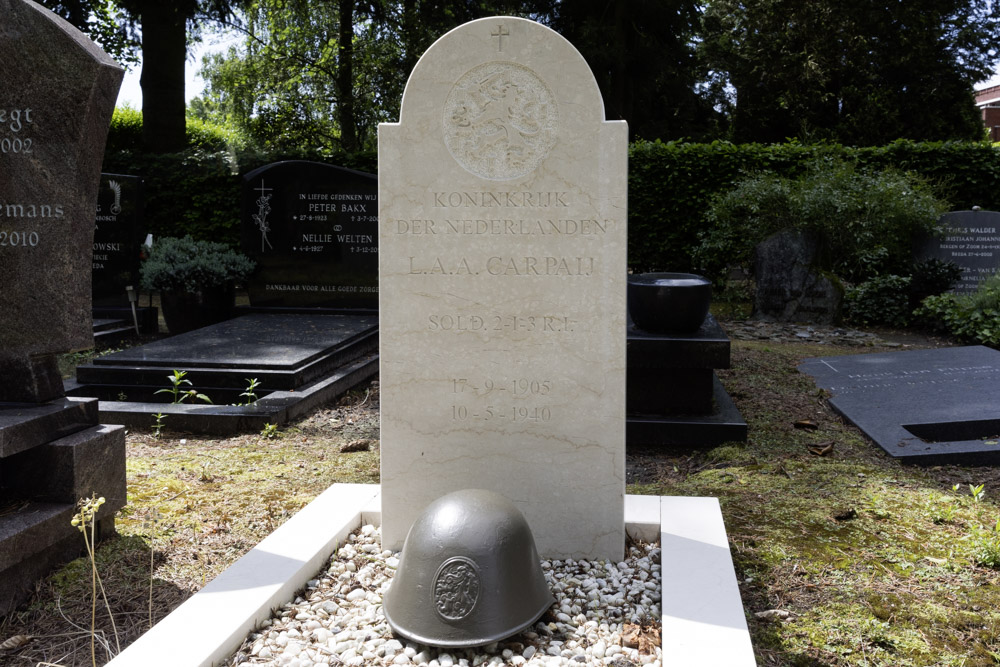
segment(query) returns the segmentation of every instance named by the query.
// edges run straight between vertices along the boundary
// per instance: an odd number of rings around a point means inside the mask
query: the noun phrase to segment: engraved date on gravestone
[[[510,62],[488,62],[474,68],[458,79],[444,105],[444,134],[446,147],[458,163],[469,172],[487,179],[506,180],[523,176],[535,170],[555,145],[558,111],[552,94],[544,82],[529,68]]]
[[[471,380],[467,378],[452,378],[452,394],[464,399],[493,399],[491,404],[481,403],[473,405],[452,404],[451,409],[451,421],[505,421],[519,423],[538,423],[551,421],[552,411],[550,406],[543,403],[544,398],[551,395],[557,383],[551,379],[522,377],[512,378],[496,378],[490,377],[479,380]]]
[[[460,620],[468,616],[473,611],[480,595],[481,587],[479,569],[472,560],[462,557],[454,557],[445,561],[439,568],[436,574],[433,587],[433,599],[435,608],[439,615],[448,620]]]
[[[29,154],[33,152],[34,138],[23,136],[21,133],[33,125],[32,112],[31,108],[19,109],[10,109],[0,108],[0,132],[4,135],[0,137],[0,154]]]

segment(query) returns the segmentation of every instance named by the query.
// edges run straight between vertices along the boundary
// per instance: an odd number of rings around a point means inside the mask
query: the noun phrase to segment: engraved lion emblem
[[[520,177],[535,170],[556,143],[557,107],[547,86],[531,69],[509,62],[489,62],[474,68],[461,77],[449,94],[444,113],[444,135],[446,145],[453,156],[465,169],[483,178],[505,180]]]
[[[475,606],[480,594],[480,579],[477,567],[470,559],[460,557],[456,557],[448,560],[440,567],[436,576],[433,588],[433,598],[436,610],[444,618],[450,620],[459,620],[469,615]]]

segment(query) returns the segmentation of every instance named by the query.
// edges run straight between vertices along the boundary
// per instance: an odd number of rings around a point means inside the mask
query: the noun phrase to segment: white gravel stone
[[[244,665],[274,665],[278,667],[312,667],[320,665],[365,666],[418,665],[428,667],[595,667],[617,663],[661,667],[661,648],[646,654],[622,646],[623,623],[660,617],[660,588],[659,547],[632,548],[627,559],[619,563],[572,560],[542,561],[542,568],[557,603],[534,626],[506,640],[475,649],[438,649],[396,639],[387,624],[380,603],[400,562],[397,554],[380,549],[380,530],[367,525],[349,537],[327,569],[310,581],[303,597],[283,606],[272,618],[264,621],[243,646]]]

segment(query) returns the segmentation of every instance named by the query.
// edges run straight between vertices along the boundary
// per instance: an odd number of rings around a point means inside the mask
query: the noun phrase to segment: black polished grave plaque
[[[242,248],[258,265],[248,284],[251,307],[310,307],[376,309],[378,303],[377,180],[374,175],[325,164],[305,161],[286,161],[266,165],[243,176],[242,197]]]
[[[126,287],[130,285],[137,289],[141,247],[145,233],[141,226],[142,208],[141,192],[142,180],[136,176],[102,173],[98,195],[93,250],[92,283],[93,303],[95,307],[108,306],[125,306],[129,304]]]
[[[983,345],[805,359],[797,368],[815,379],[817,385],[830,393],[830,405],[893,457],[908,462],[930,465],[952,464],[977,465],[1000,463],[1000,403],[995,394],[1000,377],[1000,353]]]
[[[959,294],[974,293],[980,283],[996,273],[1000,267],[1000,212],[976,210],[949,212],[940,217],[939,224],[944,230],[943,235],[927,239],[916,252],[918,258],[932,258],[953,262],[962,269],[962,277],[951,291]]]

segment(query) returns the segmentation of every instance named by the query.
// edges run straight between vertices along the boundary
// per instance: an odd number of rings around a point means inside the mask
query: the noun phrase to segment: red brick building
[[[981,90],[975,92],[975,101],[977,106],[981,111],[984,125],[989,132],[990,140],[996,142],[1000,141],[1000,84]]]

